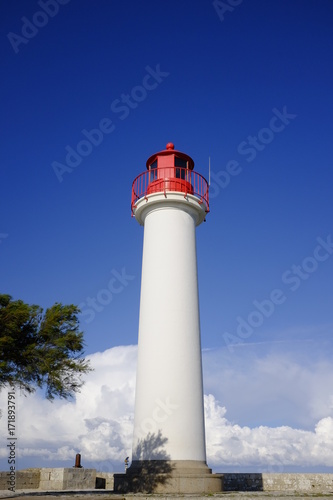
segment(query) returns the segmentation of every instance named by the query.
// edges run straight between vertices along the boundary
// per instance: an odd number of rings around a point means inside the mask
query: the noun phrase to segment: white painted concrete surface
[[[139,222],[144,225],[144,235],[139,330],[139,338],[133,452],[133,460],[149,459],[206,462],[203,398],[199,309],[195,228],[205,217],[205,206],[194,196],[184,198],[184,193],[150,194],[148,200],[142,199],[137,202],[135,215]],[[162,449],[150,449],[145,456],[136,453],[138,444],[149,437],[149,433],[156,435],[160,432]]]

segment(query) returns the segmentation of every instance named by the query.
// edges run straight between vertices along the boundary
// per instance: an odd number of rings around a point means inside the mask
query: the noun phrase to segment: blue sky
[[[0,280],[2,292],[46,308],[56,302],[81,304],[87,355],[137,344],[143,230],[130,215],[131,182],[145,169],[146,158],[170,142],[194,159],[196,170],[208,178],[208,157],[212,158],[211,213],[197,231],[200,307],[205,374],[205,393],[211,392],[235,425],[274,428],[284,425],[310,432],[320,419],[333,417],[331,397],[332,313],[332,140],[332,34],[333,4],[328,0],[233,1],[133,2],[57,0],[36,2],[19,0],[0,4],[2,80],[1,107],[1,167]],[[263,377],[260,387],[274,411],[263,413],[240,403],[234,395],[254,392],[256,377]],[[321,397],[310,401],[319,409],[305,420],[307,392],[296,406],[289,403],[299,395],[301,376]],[[73,455],[38,453],[38,446],[33,459],[22,450],[22,466],[58,463]],[[214,466],[246,466],[246,453],[241,465],[231,456],[228,463],[211,453]],[[103,291],[116,276],[119,291],[106,300]],[[283,375],[273,371],[266,381],[260,368],[269,360]],[[124,431],[120,431],[119,456],[129,453]],[[311,462],[312,469],[333,465],[332,457]],[[292,466],[307,466],[300,457]],[[88,313],[90,299],[98,310]],[[7,459],[3,455],[0,462],[4,471]],[[112,459],[115,466],[122,461],[115,455]],[[254,467],[264,464],[251,458]],[[122,376],[132,369],[125,365]],[[47,440],[39,446],[48,450]],[[27,399],[21,409],[23,419]],[[120,422],[121,412],[113,420]]]

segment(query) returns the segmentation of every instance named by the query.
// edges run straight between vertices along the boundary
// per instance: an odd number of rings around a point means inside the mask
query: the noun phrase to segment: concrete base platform
[[[204,462],[190,461],[159,461],[150,460],[148,461],[134,461],[125,474],[114,474],[114,493],[126,493],[130,492],[135,493],[154,493],[161,494],[165,493],[174,494],[193,494],[214,493],[222,491],[222,474],[212,474],[212,472]]]
[[[313,494],[309,493],[303,494],[290,492],[285,494],[278,492],[259,493],[255,492],[235,493],[220,493],[201,495],[197,495],[191,494],[187,495],[181,494],[151,495],[133,494],[115,494],[111,491],[103,493],[95,490],[79,491],[63,491],[59,496],[59,492],[44,492],[39,490],[38,492],[23,490],[18,490],[9,496],[8,491],[0,491],[0,498],[4,499],[13,498],[20,496],[24,496],[24,500],[65,500],[69,499],[80,500],[185,500],[183,499],[192,500],[207,500],[208,498],[230,500],[290,500],[307,500],[314,499],[318,500],[318,496],[322,500],[332,500],[333,494]]]

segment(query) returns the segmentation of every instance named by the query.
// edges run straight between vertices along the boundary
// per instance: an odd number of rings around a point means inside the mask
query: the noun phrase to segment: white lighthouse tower
[[[144,229],[137,371],[132,465],[127,471],[127,478],[142,478],[144,473],[158,477],[154,484],[153,491],[194,493],[221,490],[220,476],[212,475],[206,463],[200,328],[195,227],[204,221],[209,210],[208,183],[201,175],[193,171],[194,162],[188,155],[175,150],[173,143],[168,143],[165,150],[151,156],[146,162],[147,170],[134,180],[132,188],[132,214]]]

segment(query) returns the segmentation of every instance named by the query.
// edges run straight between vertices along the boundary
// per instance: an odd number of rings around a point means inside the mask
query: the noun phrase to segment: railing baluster
[[[137,201],[142,197],[146,197],[149,191],[149,187],[152,186],[151,194],[152,193],[158,192],[165,193],[169,191],[173,191],[185,193],[185,195],[192,194],[201,200],[201,202],[204,201],[207,207],[207,211],[209,211],[209,187],[205,178],[198,173],[182,167],[177,167],[177,177],[169,177],[170,167],[166,168],[157,168],[154,172],[154,176],[150,178],[151,171],[146,171],[138,176],[137,176],[132,185],[132,197],[131,201],[132,211]],[[165,182],[166,178],[162,175],[163,171],[167,171],[167,183]],[[157,183],[154,190],[154,183]],[[191,186],[191,190],[189,189],[189,185]]]

